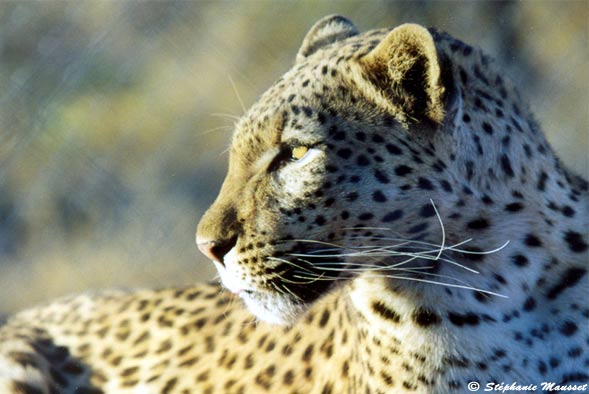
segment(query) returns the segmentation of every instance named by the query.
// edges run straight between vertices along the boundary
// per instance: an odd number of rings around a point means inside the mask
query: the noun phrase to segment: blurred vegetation
[[[225,152],[236,116],[242,114],[241,99],[247,106],[289,66],[305,33],[316,20],[329,13],[343,13],[363,30],[411,21],[438,27],[467,42],[479,45],[496,57],[529,98],[552,143],[567,164],[586,177],[588,173],[589,88],[589,2],[442,2],[324,1],[290,2],[251,1],[233,2],[107,2],[90,0],[81,2],[0,2],[0,311],[8,312],[58,295],[97,287],[182,285],[211,278],[213,269],[198,253],[194,244],[194,230],[200,216],[213,199],[223,179],[227,157]]]

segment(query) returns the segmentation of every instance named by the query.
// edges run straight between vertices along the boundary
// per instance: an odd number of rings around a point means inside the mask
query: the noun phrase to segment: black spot
[[[420,177],[418,180],[418,186],[420,189],[427,190],[433,190],[435,189],[432,183],[428,179]]]
[[[577,346],[578,347],[574,347],[568,350],[567,355],[570,358],[575,358],[579,357],[583,353],[583,349],[582,348]]]
[[[567,205],[562,207],[562,212],[564,216],[569,217],[573,217],[575,214],[576,213],[574,209],[571,207]]]
[[[403,152],[400,148],[393,144],[389,144],[391,143],[385,145],[386,148],[389,153],[395,155],[402,155],[403,153]]]
[[[467,171],[466,176],[468,180],[471,180],[474,174],[474,162],[469,160],[465,162],[466,170]]]
[[[366,134],[363,132],[357,132],[355,135],[356,139],[360,141],[365,141],[366,139]]]
[[[364,221],[372,219],[375,216],[371,213],[363,213],[358,216],[358,218],[359,220]]]
[[[374,312],[387,320],[397,323],[400,321],[400,317],[398,313],[386,306],[383,302],[379,301],[373,301],[371,306]]]
[[[352,151],[351,150],[347,148],[344,148],[339,150],[338,149],[337,154],[338,156],[344,159],[349,159],[351,156],[352,155]]]
[[[514,177],[515,175],[512,168],[511,163],[507,155],[503,154],[501,157],[500,162],[501,160],[501,166],[505,174],[510,177]]]
[[[523,194],[516,190],[514,190],[513,192],[512,190],[512,195],[514,198],[518,198],[523,199]]]
[[[530,311],[536,308],[536,302],[534,298],[532,297],[528,297],[524,303],[523,308],[524,311]]]
[[[423,231],[427,229],[428,225],[428,223],[420,223],[408,229],[407,232],[410,234],[415,234]]]
[[[518,202],[513,202],[515,203],[506,204],[505,206],[505,210],[511,212],[515,212],[519,211],[523,209],[523,204]]]
[[[439,160],[437,160],[436,163],[433,164],[432,167],[435,171],[441,173],[445,171],[447,167],[447,166],[443,161]]]
[[[483,218],[478,218],[467,223],[467,227],[470,229],[475,230],[481,230],[489,227],[489,223],[487,219]]]
[[[433,205],[428,203],[429,204],[426,204],[421,207],[419,215],[422,217],[431,217],[436,215],[435,209],[434,209]]]
[[[578,382],[582,384],[586,383],[589,379],[589,375],[585,373],[579,372],[575,372],[571,373],[567,373],[563,375],[560,383],[561,385],[565,385],[574,382]]]
[[[320,215],[316,217],[315,222],[317,225],[321,226],[325,224],[326,222],[325,218],[322,216]]]
[[[387,200],[386,196],[379,190],[375,190],[377,191],[374,191],[372,197],[374,201],[379,202],[386,202]]]
[[[443,181],[440,181],[440,185],[441,185],[443,190],[447,192],[452,193],[453,190],[449,182],[445,180],[441,180]]]
[[[542,242],[536,235],[532,234],[527,234],[525,239],[524,241],[527,246],[534,247],[540,247],[542,246]]]
[[[323,312],[321,317],[319,321],[319,326],[321,327],[325,327],[330,317],[330,313],[329,310],[325,309]]]
[[[292,370],[288,370],[284,375],[283,380],[284,384],[289,385],[291,385],[292,384],[294,379],[294,375]]]
[[[434,312],[428,309],[423,308],[419,308],[412,313],[412,320],[418,325],[422,327],[426,327],[440,323],[440,317]]]
[[[482,249],[478,247],[473,246],[471,247],[463,247],[464,252],[460,252],[459,255],[460,255],[462,259],[464,259],[475,262],[476,261],[480,261],[484,259],[485,258],[485,254],[484,254]]]
[[[451,323],[457,326],[470,325],[474,326],[479,324],[479,316],[471,312],[464,314],[460,314],[452,312],[448,312],[448,317]]]
[[[582,236],[580,233],[572,231],[567,231],[564,236],[564,240],[568,245],[570,250],[576,253],[580,253],[585,252],[588,248],[588,244],[584,241]]]
[[[568,337],[569,337],[575,334],[575,333],[578,329],[578,327],[574,322],[569,320],[570,321],[566,321],[560,326],[559,331],[564,335]]]
[[[324,124],[326,119],[326,117],[324,113],[322,112],[318,112],[317,117],[317,119],[320,124]]]
[[[486,205],[490,205],[494,204],[494,202],[488,195],[484,195],[481,199],[482,202]]]
[[[494,277],[496,281],[502,284],[506,284],[507,283],[505,279],[502,275],[496,274],[494,274]]]
[[[512,256],[512,262],[516,265],[520,267],[521,267],[525,266],[529,264],[529,261],[527,257],[523,255],[519,254]]]
[[[541,173],[538,181],[537,188],[540,191],[544,191],[545,189],[547,179],[548,181],[548,176],[543,170],[542,173]]]
[[[489,123],[485,122],[483,124],[483,128],[486,133],[490,135],[494,134],[493,133],[493,129],[491,125]]]
[[[550,367],[554,369],[555,368],[557,368],[560,364],[560,360],[554,357],[551,357],[549,361]]]
[[[376,143],[383,143],[385,141],[383,137],[379,134],[373,134],[372,137],[372,141]]]
[[[390,183],[390,181],[388,177],[381,171],[377,169],[377,170],[374,171],[374,177],[381,183],[386,184]]]
[[[403,215],[403,211],[401,210],[396,210],[386,214],[381,220],[384,223],[386,223],[394,221],[400,219]]]
[[[346,135],[345,132],[341,131],[337,131],[339,132],[335,132],[333,138],[336,141],[342,141],[346,139]]]
[[[574,267],[566,270],[561,276],[558,282],[554,286],[550,288],[546,296],[549,299],[555,299],[565,290],[570,287],[574,287],[587,272],[585,268]]]
[[[370,164],[370,160],[364,155],[359,155],[357,158],[356,163],[360,166],[367,166]]]
[[[538,370],[540,374],[544,375],[547,371],[547,366],[545,362],[543,361],[539,361],[538,364]]]
[[[404,176],[408,174],[412,173],[413,169],[412,168],[405,165],[400,165],[395,168],[395,174],[398,176]]]

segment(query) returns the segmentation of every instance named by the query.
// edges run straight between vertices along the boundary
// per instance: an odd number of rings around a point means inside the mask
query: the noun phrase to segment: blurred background
[[[444,30],[493,54],[527,95],[554,148],[569,166],[587,177],[589,142],[589,1],[504,2],[262,1],[105,2],[88,0],[76,2],[1,1],[0,6],[0,312],[5,313],[64,294],[102,287],[159,287],[188,284],[213,278],[213,267],[199,254],[194,243],[195,228],[200,216],[213,200],[222,181],[227,161],[226,150],[236,117],[243,113],[241,101],[247,106],[290,66],[306,32],[318,18],[337,12],[352,19],[362,31],[412,21]]]

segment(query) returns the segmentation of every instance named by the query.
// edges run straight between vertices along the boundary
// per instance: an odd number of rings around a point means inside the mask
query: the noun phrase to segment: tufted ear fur
[[[442,82],[442,72],[433,37],[427,29],[415,24],[404,24],[394,29],[369,53],[360,61],[369,79],[393,106],[401,109],[403,113],[414,120],[420,121],[429,120],[439,125],[444,119],[444,98],[445,88]]]
[[[324,17],[314,24],[305,37],[297,55],[297,63],[316,52],[320,48],[335,42],[358,34],[358,30],[350,20],[338,15],[329,15]]]

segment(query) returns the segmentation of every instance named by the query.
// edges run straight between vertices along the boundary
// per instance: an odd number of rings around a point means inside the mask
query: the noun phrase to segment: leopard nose
[[[199,249],[205,256],[211,260],[219,263],[224,266],[224,256],[235,246],[237,241],[237,237],[235,236],[227,240],[216,240],[202,239],[197,236],[196,242]]]

